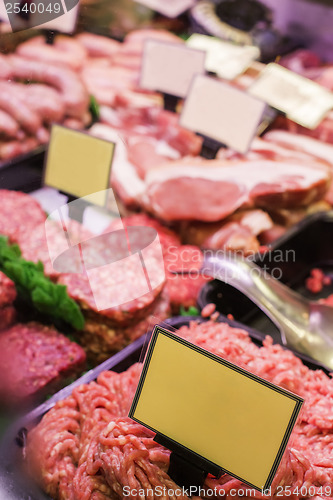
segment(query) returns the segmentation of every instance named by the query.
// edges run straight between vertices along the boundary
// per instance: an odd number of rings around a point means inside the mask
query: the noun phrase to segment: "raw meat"
[[[84,330],[77,333],[74,337],[86,351],[88,360],[94,365],[98,364],[106,360],[112,355],[125,347],[130,343],[148,332],[152,324],[162,321],[170,316],[171,311],[170,306],[170,302],[167,288],[164,288],[161,294],[154,303],[150,309],[146,312],[146,316],[128,326],[121,325],[117,326],[111,326],[104,321],[102,317],[98,318],[86,319]]]
[[[300,134],[296,134],[280,130],[273,130],[265,134],[265,141],[280,145],[285,148],[288,148],[292,151],[302,152],[324,161],[333,167],[333,146],[326,144],[319,140]]]
[[[90,57],[101,57],[112,58],[119,51],[121,47],[121,43],[103,36],[96,35],[91,33],[83,33],[76,36],[76,38],[85,49]]]
[[[333,113],[331,110],[316,129],[308,129],[299,125],[284,117],[279,117],[275,120],[274,125],[274,129],[286,129],[290,132],[297,134],[300,134],[312,137],[321,141],[327,143],[333,144]]]
[[[25,154],[37,148],[39,144],[37,138],[30,137],[19,140],[12,140],[4,142],[0,142],[0,160],[8,160],[17,156]]]
[[[93,318],[102,318],[106,324],[115,325],[127,325],[144,317],[159,296],[164,286],[164,271],[161,267],[161,256],[159,246],[151,245],[144,248],[143,257],[151,286],[151,290],[146,292],[148,287],[146,274],[143,272],[139,274],[140,265],[137,258],[125,258],[128,253],[128,248],[124,233],[116,231],[102,238],[100,247],[92,246],[92,262],[93,266],[90,271],[90,278],[94,283],[94,287],[103,290],[103,303],[112,304],[118,304],[100,311],[95,302],[90,283],[87,276],[83,274],[62,274],[57,282],[67,286],[68,295],[78,302],[81,307]],[[136,233],[138,240],[134,245],[141,246],[142,232],[140,228]],[[112,270],[104,264],[117,261],[117,265],[113,266]],[[133,295],[137,294],[135,299],[128,300],[129,292]],[[133,256],[137,257],[136,250],[132,246]],[[119,251],[119,260],[115,256],[115,251]],[[101,266],[96,261],[97,257],[101,259]],[[121,247],[126,243],[126,248]]]
[[[284,56],[279,60],[279,64],[294,72],[299,74],[304,75],[305,71],[310,68],[319,68],[322,64],[322,62],[318,55],[311,51],[306,49],[299,49],[286,56]]]
[[[25,232],[32,233],[37,225],[45,222],[46,216],[39,203],[30,196],[24,193],[7,190],[0,190],[0,234],[10,237],[8,238],[13,242],[17,242],[20,236]]]
[[[126,145],[118,131],[113,129],[108,126],[100,124],[96,124],[91,127],[89,133],[92,135],[115,143],[116,145],[112,166],[111,179],[111,185],[115,190],[125,204],[129,206],[139,206],[140,200],[144,193],[145,189],[145,185],[143,181],[138,175],[135,166],[128,161]]]
[[[190,245],[173,246],[173,245],[164,250],[164,258],[167,281],[167,288],[170,298],[171,307],[174,314],[179,314],[180,307],[188,308],[197,305],[197,299],[200,289],[211,279],[200,272],[203,263],[204,255],[198,247]]]
[[[164,220],[191,220],[216,221],[224,218],[246,204],[265,208],[270,207],[290,207],[309,204],[323,197],[329,186],[331,181],[328,169],[296,164],[291,162],[251,161],[228,162],[219,160],[192,160],[187,159],[177,162],[171,162],[154,170],[149,171],[146,180],[145,204],[148,210]]]
[[[75,388],[71,396],[56,404],[29,434],[27,456],[32,472],[47,493],[54,499],[69,500],[97,498],[101,500],[124,498],[123,486],[136,484],[135,489],[144,489],[148,499],[148,489],[162,483],[175,490],[175,485],[167,474],[170,452],[152,441],[153,433],[126,418],[141,373],[141,365],[136,364],[124,373],[103,372],[96,381]],[[312,371],[290,352],[273,343],[268,337],[261,348],[252,343],[246,331],[210,321],[200,324],[193,321],[189,327],[182,327],[178,332],[180,336],[247,370],[304,398],[305,402],[296,427],[272,484],[271,494],[264,497],[259,492],[245,493],[250,488],[226,473],[219,480],[208,475],[204,486],[216,491],[212,498],[253,498],[270,500],[280,497],[286,499],[311,498],[306,494],[289,494],[296,488],[315,492],[313,498],[332,498],[333,470],[332,446],[333,442],[333,380],[320,370]],[[320,495],[320,488],[328,492],[327,496]],[[134,495],[131,499],[138,500],[143,497]]]
[[[17,324],[9,329],[0,332],[0,390],[1,398],[12,403],[37,396],[51,389],[56,389],[67,377],[80,374],[84,368],[86,356],[83,349],[78,345],[72,342],[53,328],[36,323]]]
[[[0,331],[9,327],[15,322],[16,316],[16,309],[12,306],[7,306],[0,308]]]
[[[324,286],[328,286],[331,282],[331,278],[328,276],[326,276],[322,270],[317,268],[315,268],[311,270],[310,275],[311,276],[306,279],[306,288],[310,291],[315,294],[320,292],[323,290]]]
[[[7,306],[12,304],[16,298],[17,295],[16,292],[15,284],[4,274],[0,271],[0,308]]]
[[[87,52],[84,47],[83,44],[72,38],[65,36],[56,36],[52,45],[47,44],[45,38],[42,36],[36,36],[18,45],[16,53],[23,58],[45,62],[51,65],[64,65],[74,70],[78,70],[82,65],[87,56]]]
[[[12,76],[12,70],[11,66],[8,62],[8,60],[6,56],[2,54],[0,54],[0,79],[7,80],[9,80]]]
[[[14,138],[18,135],[20,128],[18,121],[15,119],[8,113],[2,110],[0,110],[0,136],[6,136],[10,138]]]
[[[122,51],[125,53],[138,54],[142,54],[144,48],[144,44],[146,40],[151,39],[168,42],[174,42],[183,43],[183,40],[177,36],[169,32],[164,30],[146,29],[142,29],[133,31],[126,35],[123,46]]]
[[[15,86],[10,83],[0,81],[0,108],[14,118],[27,133],[35,135],[42,124],[41,118],[37,112],[26,104],[22,95],[18,94]]]
[[[26,60],[21,57],[15,55],[9,57],[9,61],[12,66],[14,79],[33,81],[47,84],[57,89],[61,95],[66,108],[66,114],[70,116],[81,117],[87,111],[89,103],[89,95],[80,78],[75,72],[66,67],[51,65],[44,61]]]
[[[179,236],[173,231],[155,219],[145,214],[141,213],[121,218],[123,219],[114,220],[110,225],[106,227],[104,231],[107,232],[114,231],[122,228],[122,224],[124,227],[137,226],[144,226],[153,228],[158,232],[159,240],[163,250],[164,256],[168,251],[170,247],[179,247],[181,243]]]
[[[48,242],[46,239],[45,221],[33,227],[30,231],[25,231],[17,235],[17,241],[20,247],[22,253],[22,257],[36,263],[39,261],[43,262],[45,275],[54,279],[61,273],[56,269],[54,269],[52,262],[55,257],[63,253],[68,247],[60,225],[55,222],[51,225],[48,224],[48,229],[47,234]],[[82,225],[74,220],[69,219],[65,221],[67,235],[71,245],[73,246],[79,242],[92,238],[93,234]],[[64,270],[75,272],[75,258],[69,254],[66,260],[62,259],[63,272]],[[52,253],[50,257],[50,249]]]

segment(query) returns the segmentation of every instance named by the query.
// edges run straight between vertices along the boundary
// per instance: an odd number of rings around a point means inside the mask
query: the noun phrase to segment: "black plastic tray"
[[[293,227],[271,245],[271,251],[265,254],[256,256],[254,260],[259,266],[263,267],[275,277],[309,299],[316,300],[327,296],[333,292],[333,279],[331,285],[324,288],[320,294],[312,294],[305,286],[305,281],[313,268],[320,268],[327,274],[333,275],[333,211],[313,214]],[[219,312],[226,315],[231,313],[235,319],[248,326],[272,336],[275,342],[281,343],[280,332],[270,319],[247,297],[230,285],[215,280],[205,285],[200,291],[198,299],[198,305],[201,310],[206,304],[211,302],[215,303]]]
[[[40,188],[42,184],[42,178],[44,159],[46,148],[46,146],[41,146],[36,149],[26,154],[14,158],[5,162],[0,162],[0,188],[3,189],[19,190],[27,193]]]
[[[56,402],[65,398],[70,395],[74,387],[95,380],[102,371],[111,369],[117,372],[122,372],[139,360],[149,334],[136,340],[136,341],[97,367],[91,370],[67,387],[61,390],[50,399],[13,424],[4,437],[0,446],[0,499],[13,500],[51,500],[22,470],[24,454],[24,446],[26,433],[35,426],[48,411],[54,406]],[[169,326],[173,329],[177,329],[184,325],[188,325],[190,321],[197,321],[202,322],[207,320],[200,317],[186,317],[180,316],[164,320],[163,325]],[[295,353],[310,369],[323,369],[328,374],[327,369],[307,356]],[[246,329],[254,343],[261,345],[264,337],[262,333],[247,327]],[[244,328],[245,327],[237,322],[220,315],[219,322],[226,322],[232,326]]]

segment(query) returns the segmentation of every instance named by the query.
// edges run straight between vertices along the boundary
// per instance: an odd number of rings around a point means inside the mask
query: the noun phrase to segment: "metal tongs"
[[[219,252],[215,254],[206,254],[202,268],[205,274],[225,282],[239,290],[247,296],[273,321],[280,331],[283,344],[309,356],[333,370],[333,308],[329,306],[313,301],[309,301],[274,278],[268,273],[246,258],[241,258],[235,254]]]

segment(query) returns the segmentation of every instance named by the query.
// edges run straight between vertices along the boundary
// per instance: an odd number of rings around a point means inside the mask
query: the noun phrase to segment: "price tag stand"
[[[206,478],[209,473],[218,478],[221,476],[222,470],[214,464],[206,460],[167,438],[157,433],[153,441],[171,450],[170,460],[168,474],[175,482],[176,484],[185,488],[196,487],[202,487]]]
[[[56,32],[53,30],[46,30],[45,32],[45,36],[46,44],[51,45],[53,45],[55,40]]]
[[[61,192],[63,194],[67,196],[68,198],[68,215],[70,219],[73,219],[80,223],[83,223],[83,218],[85,209],[89,206],[91,206],[91,204],[81,198],[77,198],[77,197],[70,195],[70,197],[67,193]],[[71,203],[74,202],[75,200],[75,203]]]
[[[206,159],[215,159],[218,152],[220,148],[225,147],[226,147],[226,145],[202,134],[196,134],[203,138],[203,142],[202,147],[199,155]]]
[[[163,93],[164,109],[168,111],[175,112],[179,101],[179,98],[176,96],[171,94],[165,93]]]

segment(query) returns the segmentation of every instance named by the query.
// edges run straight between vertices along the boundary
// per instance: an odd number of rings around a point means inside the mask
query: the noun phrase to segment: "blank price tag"
[[[44,172],[44,184],[74,196],[80,198],[90,195],[89,198],[90,202],[100,206],[104,206],[106,202],[107,191],[109,187],[112,160],[114,152],[114,144],[110,142],[64,127],[55,124],[52,128],[50,142],[47,154]]]
[[[287,117],[305,127],[311,129],[316,128],[324,118],[328,111],[333,108],[333,93],[314,82],[274,63],[270,63],[265,69],[259,77],[248,90],[249,93],[264,100],[273,107],[285,113]]]
[[[137,0],[135,1],[147,7],[160,13],[165,16],[170,18],[174,18],[180,15],[187,10],[194,6],[197,0]]]
[[[228,473],[255,488],[260,490],[269,488],[278,467],[303,402],[301,398],[254,375],[223,359],[188,342],[159,326],[155,326],[136,393],[129,414],[131,418],[161,435],[175,442],[202,459],[208,460]]]
[[[185,97],[189,89],[192,80],[195,74],[205,74],[205,52],[189,48],[185,44],[156,41],[152,39],[146,41],[144,47],[144,53],[140,84],[142,88],[161,92],[179,97]]]
[[[250,146],[252,140],[256,133],[267,105],[262,101],[258,99],[213,78],[200,75],[195,77],[184,105],[180,119],[180,125],[191,130],[222,143],[234,150],[243,154],[247,152]]]
[[[187,46],[197,49],[204,50],[207,52],[206,63],[206,69],[207,71],[216,73],[219,77],[231,80],[246,71],[253,61],[260,57],[260,51],[258,47],[252,46],[240,46],[209,36],[197,34],[193,34],[186,42]]]

